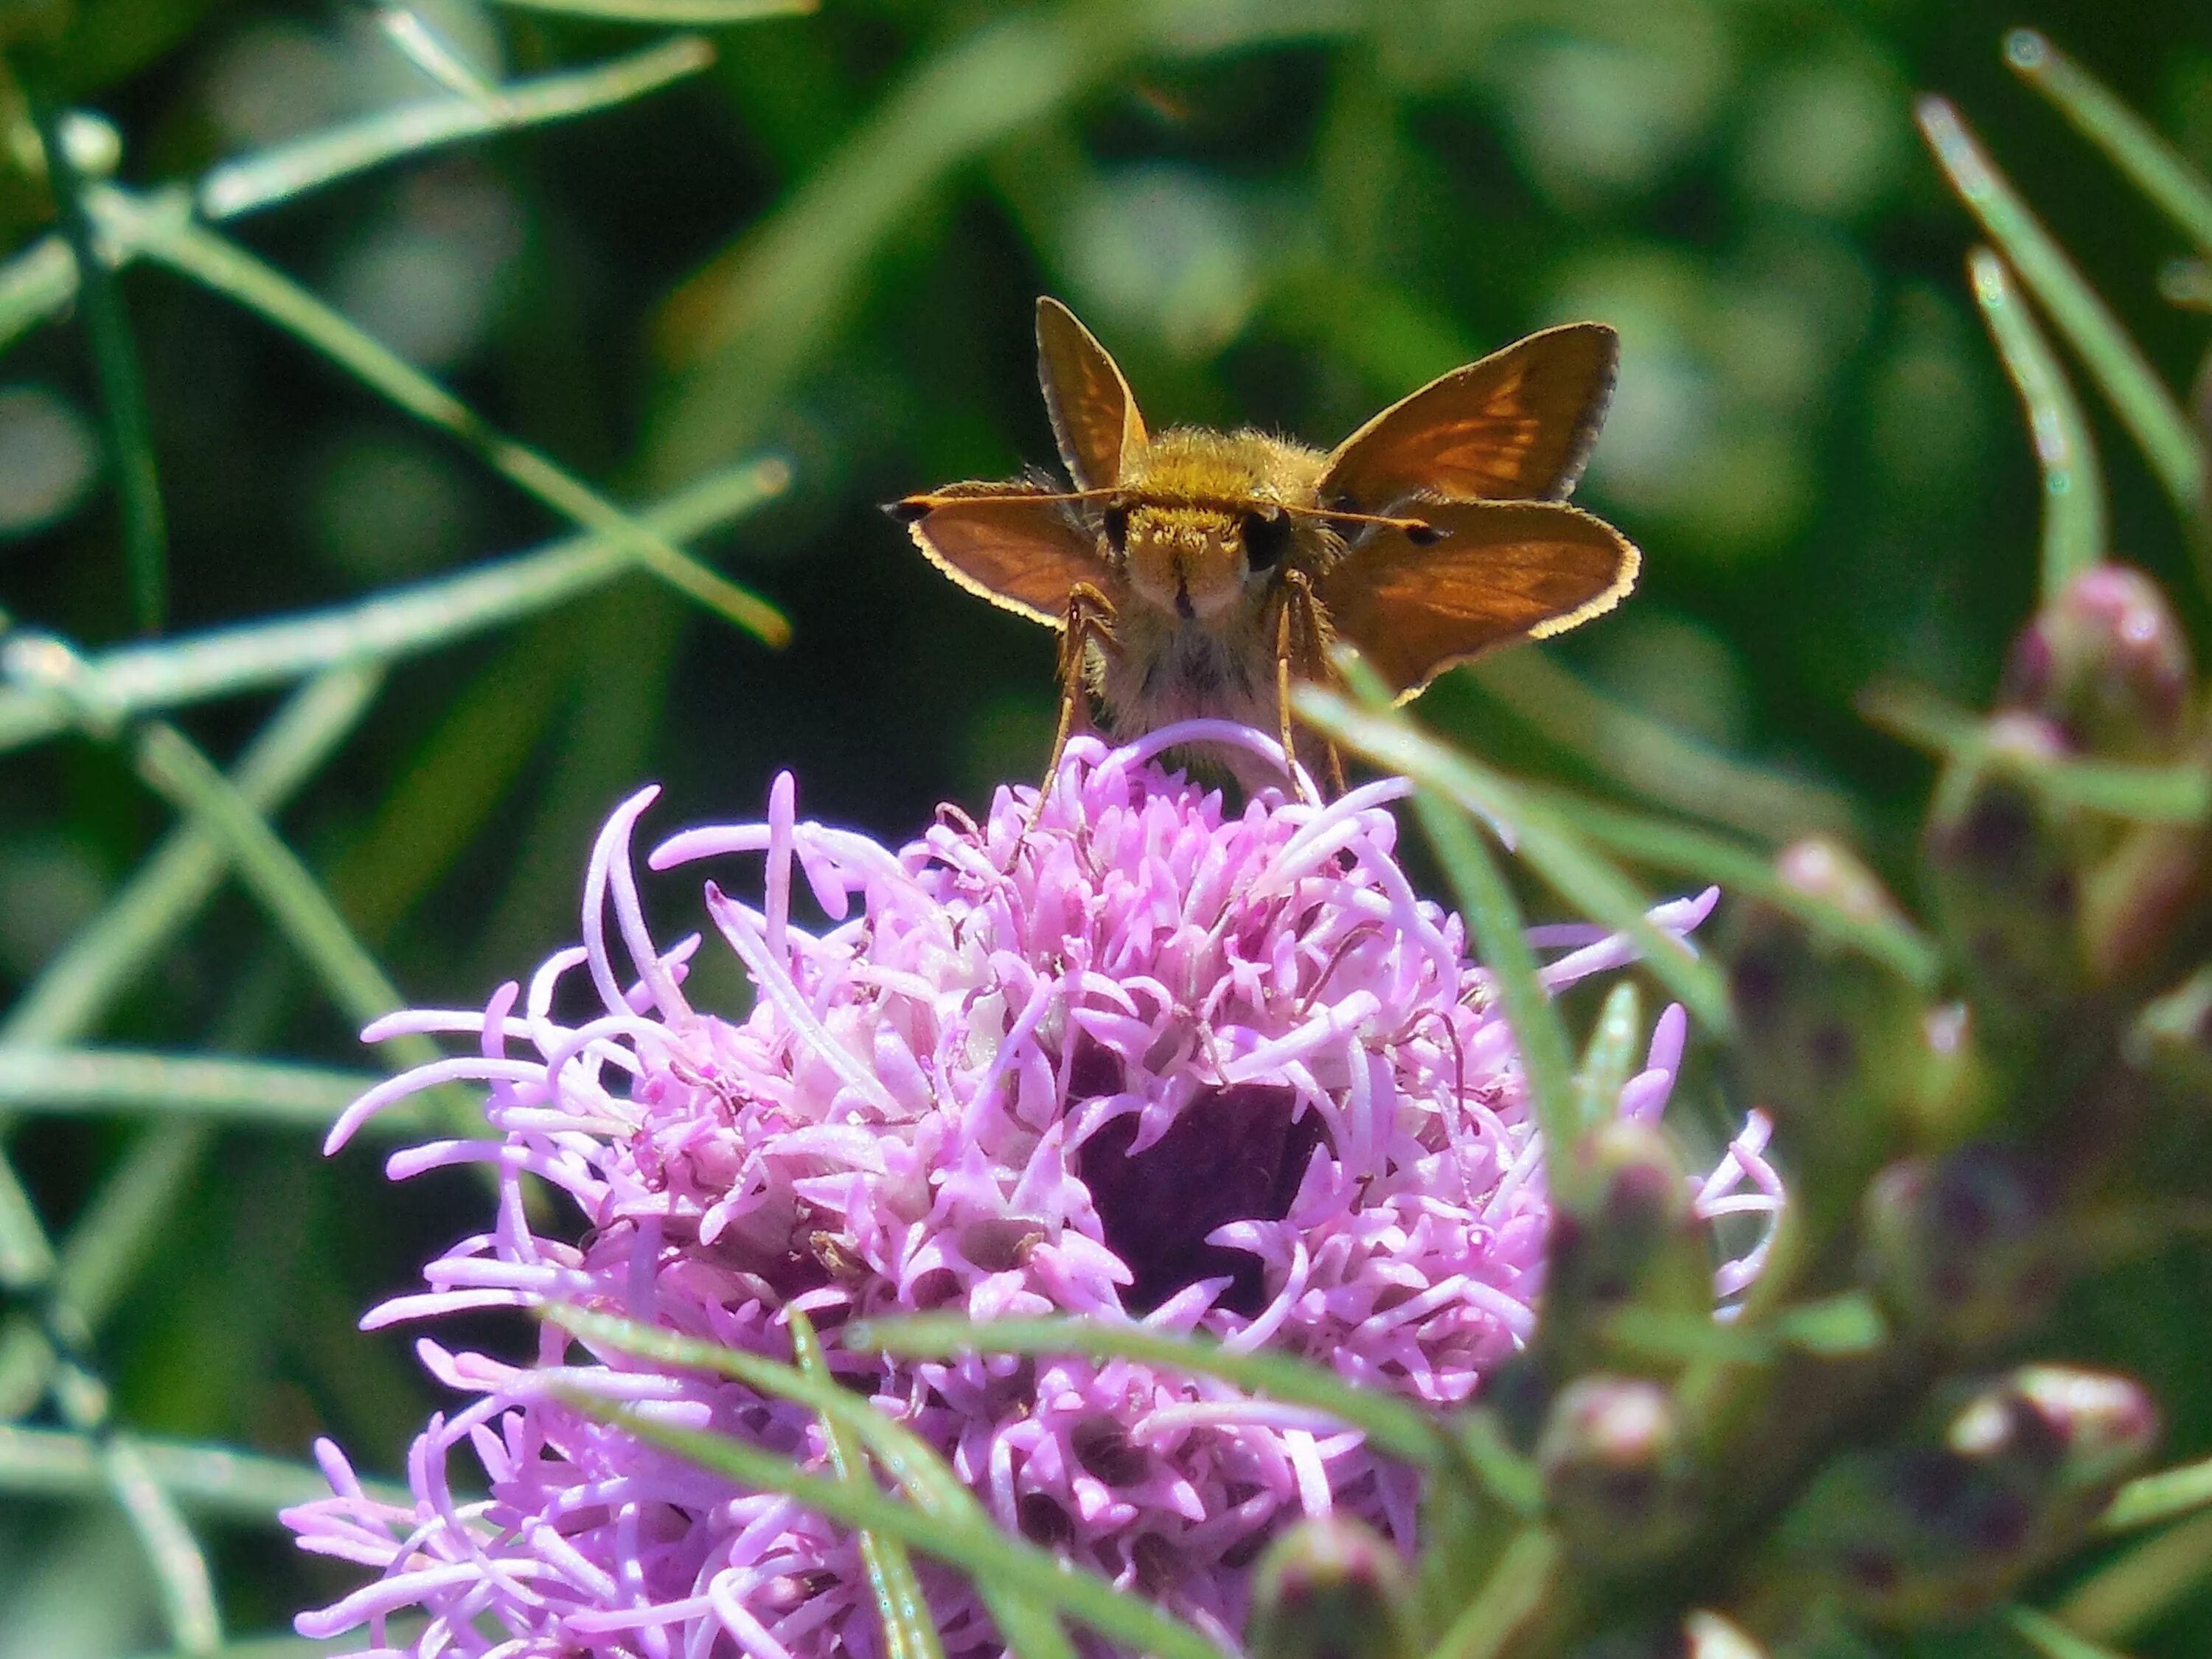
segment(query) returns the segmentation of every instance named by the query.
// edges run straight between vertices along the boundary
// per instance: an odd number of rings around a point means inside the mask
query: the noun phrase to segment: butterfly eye
[[[1248,566],[1254,573],[1263,573],[1275,568],[1289,549],[1293,529],[1289,516],[1278,511],[1273,513],[1251,512],[1242,515],[1241,531]]]
[[[1128,525],[1128,514],[1127,507],[1117,503],[1107,506],[1101,513],[1102,532],[1110,547],[1116,554],[1126,550]]]

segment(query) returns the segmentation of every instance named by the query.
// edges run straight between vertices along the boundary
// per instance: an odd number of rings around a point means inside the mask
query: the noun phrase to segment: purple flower
[[[618,809],[595,847],[586,884],[582,940],[476,1012],[410,1012],[371,1030],[468,1032],[482,1052],[421,1068],[365,1095],[332,1131],[333,1150],[381,1106],[442,1079],[482,1080],[496,1139],[441,1141],[395,1155],[392,1175],[489,1161],[502,1194],[495,1224],[428,1266],[425,1290],[375,1309],[368,1328],[484,1308],[586,1304],[786,1359],[782,1310],[803,1308],[823,1330],[835,1368],[940,1449],[1000,1522],[1139,1588],[1236,1648],[1253,1556],[1291,1519],[1343,1512],[1412,1547],[1417,1480],[1328,1419],[1178,1374],[1119,1361],[889,1361],[836,1347],[845,1319],[929,1309],[991,1318],[1070,1312],[1304,1356],[1357,1382],[1443,1407],[1464,1401],[1530,1332],[1549,1211],[1512,1040],[1455,918],[1417,898],[1395,860],[1394,780],[1316,807],[1262,791],[1239,815],[1152,757],[1191,741],[1236,744],[1280,766],[1277,746],[1242,727],[1193,722],[1118,750],[1073,741],[1038,824],[1024,836],[1034,792],[1001,789],[983,825],[951,809],[902,852],[796,817],[789,776],[776,780],[766,823],[687,830],[649,855],[652,869],[764,854],[757,906],[704,886],[706,919],[757,988],[742,1020],[695,1007],[684,989],[699,935],[663,950],[647,932],[629,848],[651,789]],[[304,1547],[362,1563],[379,1577],[297,1627],[323,1638],[404,1611],[428,1615],[411,1653],[874,1656],[877,1620],[851,1538],[782,1498],[750,1494],[575,1413],[553,1391],[581,1386],[820,1465],[827,1450],[812,1414],[726,1382],[663,1373],[615,1353],[574,1364],[568,1339],[546,1328],[532,1365],[419,1344],[424,1365],[471,1402],[432,1421],[410,1455],[410,1505],[374,1502],[332,1446],[319,1448],[336,1495],[286,1512]],[[1709,1212],[1779,1206],[1756,1117],[1699,1194]],[[953,1659],[1000,1645],[968,1585],[924,1564],[925,1583]],[[1666,1103],[1686,1023],[1669,1007],[1620,1109],[1648,1119]],[[1553,988],[1632,960],[1629,946],[1590,930],[1544,929]],[[583,1216],[580,1243],[533,1231],[520,1196],[526,1172],[563,1191]],[[465,1442],[490,1496],[456,1497],[447,1461]],[[1709,913],[1711,893],[1654,912],[1678,934]],[[795,877],[829,921],[815,932],[793,919]],[[1756,1272],[1755,1253],[1723,1270],[1724,1296]]]

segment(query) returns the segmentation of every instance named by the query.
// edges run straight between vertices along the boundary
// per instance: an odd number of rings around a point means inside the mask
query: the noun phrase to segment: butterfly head
[[[1274,441],[1182,429],[1158,434],[1139,451],[1124,457],[1121,492],[1100,514],[1101,534],[1109,556],[1121,568],[1133,592],[1145,602],[1187,622],[1218,620],[1238,607],[1256,604],[1278,581],[1285,557],[1292,552],[1300,528],[1283,503],[1301,495],[1304,452]]]

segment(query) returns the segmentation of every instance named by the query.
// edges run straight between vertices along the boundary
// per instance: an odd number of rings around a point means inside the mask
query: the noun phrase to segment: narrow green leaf
[[[1586,1128],[1618,1115],[1620,1094],[1634,1065],[1642,1031],[1641,1004],[1634,981],[1624,980],[1611,988],[1587,1043],[1575,1079],[1579,1122]]]
[[[143,1437],[136,1442],[136,1451],[153,1480],[185,1508],[205,1516],[273,1526],[276,1510],[329,1495],[329,1484],[314,1467],[238,1451],[224,1446]],[[90,1434],[0,1422],[0,1489],[27,1497],[78,1498],[96,1497],[106,1489],[97,1440]],[[404,1487],[369,1480],[362,1483],[371,1500],[411,1508],[413,1497]]]
[[[168,1635],[177,1648],[192,1654],[210,1654],[222,1645],[222,1627],[207,1561],[189,1527],[149,1467],[133,1435],[113,1431],[98,1443],[98,1455],[109,1487],[137,1536],[160,1589]]]
[[[989,1581],[1051,1605],[1107,1639],[1162,1659],[1222,1659],[1222,1651],[1200,1633],[1097,1576],[985,1524],[935,1516],[869,1488],[805,1473],[783,1457],[731,1436],[687,1430],[574,1390],[564,1396],[575,1409],[748,1488],[785,1495],[841,1524],[896,1537],[910,1547],[966,1572],[980,1584]]]
[[[2155,1626],[2175,1608],[2199,1595],[2212,1578],[2212,1514],[2199,1514],[2137,1540],[2098,1565],[2068,1589],[2056,1612],[2062,1623],[2089,1640],[2122,1644]]]
[[[2042,1612],[2017,1604],[2006,1609],[2002,1616],[2007,1626],[2042,1659],[2126,1659],[2118,1650],[2088,1641]]]
[[[0,1328],[0,1422],[21,1419],[36,1408],[61,1361],[48,1337],[48,1324],[58,1319],[95,1335],[128,1284],[145,1264],[152,1247],[167,1237],[169,1218],[216,1138],[211,1124],[188,1121],[158,1125],[138,1134],[72,1221],[46,1282],[32,1288],[44,1304],[36,1315],[27,1309],[13,1313]]]
[[[1890,1335],[1877,1303],[1863,1291],[1850,1291],[1789,1305],[1778,1310],[1764,1322],[1764,1329],[1779,1341],[1801,1351],[1826,1358],[1875,1353]]]
[[[70,729],[77,721],[73,694],[122,718],[280,684],[336,664],[395,659],[451,644],[555,605],[606,583],[635,564],[611,537],[592,534],[566,538],[534,552],[493,561],[448,576],[388,590],[347,606],[223,628],[100,653],[83,660],[80,693],[31,682],[20,674],[0,691],[0,753]],[[790,470],[781,459],[769,457],[717,473],[667,499],[642,516],[658,534],[687,540],[752,510],[787,488]]]
[[[0,1107],[43,1115],[133,1112],[178,1116],[205,1115],[234,1121],[309,1130],[325,1130],[343,1108],[382,1079],[376,1074],[296,1065],[124,1049],[0,1047]],[[397,1107],[374,1121],[378,1132],[411,1133],[424,1127],[422,1115]]]
[[[221,845],[203,828],[188,822],[172,831],[111,902],[52,956],[0,1020],[0,1051],[7,1047],[69,1044],[94,1029],[118,994],[159,961],[169,944],[214,891],[225,866]],[[288,701],[240,757],[233,781],[242,801],[264,816],[278,809],[313,775],[368,709],[382,679],[380,668],[366,664],[327,670]]]
[[[1471,665],[1464,673],[1482,694],[1581,765],[1594,769],[1637,797],[1710,823],[1726,825],[1777,844],[1816,831],[1846,835],[1853,826],[1855,809],[1849,795],[1820,784],[1765,770],[1719,751],[1636,708],[1603,694],[1540,649],[1504,652]]]
[[[2047,97],[2075,129],[2106,155],[2142,192],[2207,253],[2212,255],[2212,184],[2193,168],[2172,146],[2101,83],[2033,29],[2019,28],[2008,34],[2003,46],[2006,62],[2026,82]]]
[[[1507,1546],[1490,1575],[1428,1652],[1425,1659],[1491,1659],[1505,1650],[1516,1633],[1540,1605],[1561,1568],[1559,1547],[1548,1532],[1534,1524],[1522,1529]]]
[[[2203,508],[2205,458],[2188,417],[2125,331],[1990,160],[1948,101],[1931,95],[1920,99],[1916,110],[1921,130],[1960,197],[2051,317],[2096,380],[2185,518],[2195,520]]]
[[[2112,1535],[2162,1523],[2212,1504],[2212,1459],[2205,1459],[2137,1478],[2122,1487],[2096,1521],[2096,1529],[2100,1534]]]
[[[2058,804],[2139,822],[2193,824],[2212,817],[2212,777],[2193,764],[2156,765],[2031,755],[2012,746],[1990,744],[1980,719],[1917,689],[1892,684],[1869,686],[1858,699],[1862,712],[1872,723],[1911,744],[1952,759],[1997,768]]]
[[[979,1502],[936,1452],[902,1424],[877,1411],[870,1402],[793,1367],[754,1354],[676,1334],[654,1326],[574,1308],[548,1307],[544,1316],[585,1341],[644,1358],[731,1377],[765,1395],[806,1405],[858,1441],[923,1513],[993,1532],[993,1522]],[[1077,1659],[1073,1646],[1048,1607],[1030,1596],[985,1579],[977,1583],[978,1594],[1018,1659]]]
[[[883,1627],[887,1659],[942,1659],[942,1644],[906,1550],[897,1540],[865,1531],[859,1534],[858,1547]],[[834,1418],[821,1417],[833,1472],[847,1484],[863,1483],[870,1479],[865,1456],[858,1444]],[[801,1372],[819,1384],[835,1386],[818,1340],[805,1314],[794,1308],[788,1314],[795,1356]]]
[[[1272,1400],[1322,1411],[1362,1431],[1376,1449],[1425,1469],[1441,1467],[1450,1456],[1449,1443],[1431,1417],[1402,1400],[1349,1384],[1319,1367],[1268,1352],[1227,1352],[1211,1339],[1172,1335],[1138,1326],[1110,1325],[1086,1319],[1008,1319],[977,1323],[958,1316],[922,1315],[854,1322],[842,1334],[843,1345],[854,1351],[876,1351],[901,1357],[943,1358],[969,1352],[1044,1357],[1075,1354],[1095,1359],[1120,1358],[1209,1376]]]
[[[19,1296],[31,1294],[50,1277],[55,1262],[52,1249],[37,1212],[13,1165],[0,1151],[0,1289]]]
[[[167,602],[167,523],[137,349],[118,280],[102,257],[86,198],[88,182],[79,176],[61,132],[61,116],[36,80],[26,78],[25,88],[41,144],[64,239],[74,259],[79,305],[97,386],[105,446],[118,504],[132,617],[140,633],[157,634],[164,623]]]
[[[1942,969],[1936,947],[1904,920],[1868,918],[1782,882],[1771,855],[1704,828],[1648,817],[1562,790],[1531,787],[1531,794],[1591,840],[1636,864],[1705,880],[1741,896],[1756,898],[1783,910],[1817,932],[1846,943],[1887,965],[1918,988],[1933,988]]]
[[[2043,483],[2044,502],[2040,568],[2042,597],[2055,599],[2070,581],[2106,556],[2108,536],[2104,486],[2087,420],[2059,362],[2015,288],[2002,260],[1990,249],[1978,247],[1968,254],[1969,284],[2009,376],[2023,402]]]
[[[467,60],[447,38],[411,7],[391,0],[371,0],[380,29],[400,52],[422,73],[447,90],[478,105],[493,122],[504,124],[507,109],[500,88]]]
[[[659,26],[711,27],[781,16],[805,15],[816,10],[819,0],[495,0],[510,9]]]
[[[1648,916],[1649,901],[1620,870],[1587,844],[1569,825],[1500,775],[1421,732],[1386,702],[1361,711],[1324,688],[1301,685],[1293,695],[1300,718],[1342,744],[1454,801],[1462,809],[1511,835],[1518,858],[1578,913],[1635,941],[1650,971],[1709,1029],[1725,1036],[1733,1024],[1724,981],[1717,968],[1698,958],[1684,941],[1659,929]]]
[[[102,228],[136,243],[145,254],[240,303],[337,363],[404,411],[447,433],[501,476],[577,526],[600,533],[677,589],[775,647],[788,642],[790,624],[775,608],[670,543],[531,447],[496,430],[459,398],[287,276],[187,216],[144,208],[121,191],[103,188],[88,201]]]
[[[77,287],[76,262],[69,245],[58,234],[41,238],[0,265],[0,348],[3,348],[38,324],[59,315],[76,296]]]
[[[316,973],[338,1008],[361,1025],[404,1006],[403,999],[306,866],[225,776],[175,729],[159,720],[142,726],[132,746],[139,775],[158,793],[195,818],[223,843],[232,865],[269,917]],[[380,1048],[398,1065],[411,1066],[436,1060],[440,1050],[425,1036],[394,1038]]]
[[[199,212],[212,222],[228,220],[285,203],[315,189],[437,148],[515,129],[559,121],[622,105],[698,71],[713,62],[712,46],[696,37],[680,37],[601,65],[500,86],[495,109],[468,97],[432,99],[410,103],[219,163],[201,176],[194,191]],[[6,338],[9,313],[7,274],[0,270],[0,339]]]

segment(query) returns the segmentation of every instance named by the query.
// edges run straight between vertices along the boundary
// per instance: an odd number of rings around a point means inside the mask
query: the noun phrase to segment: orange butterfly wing
[[[965,589],[1001,607],[1057,629],[1063,624],[1071,590],[1079,584],[1099,585],[1108,574],[1091,535],[1070,517],[1063,501],[1025,483],[963,483],[929,495],[908,497],[885,509],[908,526],[913,540],[931,562]]]
[[[1401,532],[1382,531],[1357,543],[1317,583],[1317,594],[1329,619],[1386,679],[1401,702],[1419,692],[1445,668],[1498,645],[1561,633],[1613,608],[1633,586],[1641,560],[1637,548],[1601,519],[1566,505],[1534,501],[1408,503],[1440,538],[1417,542]]]
[[[1571,493],[1612,395],[1618,359],[1618,336],[1604,324],[1582,323],[1545,330],[1434,380],[1368,421],[1331,453],[1319,490],[1324,504],[1386,513],[1416,495],[1456,500],[1559,501]]]
[[[1124,457],[1147,441],[1146,430],[1127,384],[1112,357],[1066,306],[1048,297],[1041,297],[1036,306],[1040,381],[1060,454],[1078,489],[1109,489],[1120,481]]]

